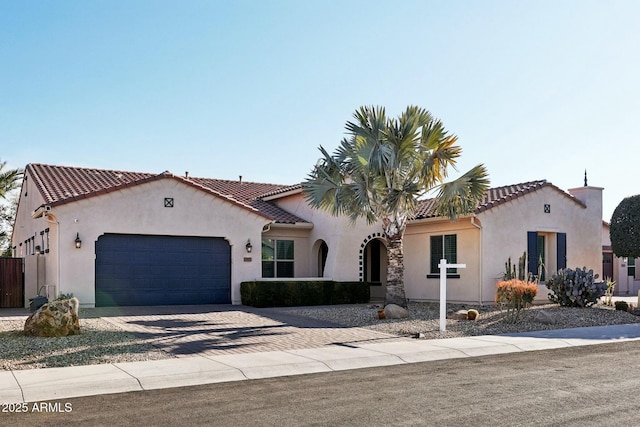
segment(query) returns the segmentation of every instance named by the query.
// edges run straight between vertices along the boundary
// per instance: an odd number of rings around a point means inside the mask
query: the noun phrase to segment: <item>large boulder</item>
[[[78,313],[79,302],[77,298],[55,300],[44,305],[28,317],[25,323],[24,330],[25,335],[30,336],[53,337],[59,337],[79,334],[80,332]]]
[[[408,310],[398,305],[394,304],[389,304],[384,307],[385,318],[390,319],[397,319],[408,318],[409,314]]]

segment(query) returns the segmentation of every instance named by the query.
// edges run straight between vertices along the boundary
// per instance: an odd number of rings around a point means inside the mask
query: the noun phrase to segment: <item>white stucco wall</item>
[[[602,279],[602,229],[603,209],[602,205],[603,195],[603,188],[590,186],[569,189],[568,192],[587,206],[586,210],[578,211],[574,211],[573,229],[575,230],[580,246],[573,246],[574,252],[572,255],[576,258],[568,258],[567,267],[573,268],[586,266],[593,269]]]
[[[472,224],[471,218],[463,218],[457,221],[452,221],[444,219],[429,219],[412,223],[407,228],[404,239],[405,287],[407,298],[418,301],[439,299],[439,278],[426,278],[430,271],[430,258],[431,254],[430,241],[430,236],[455,234],[457,246],[457,263],[466,265],[466,269],[458,269],[459,278],[447,278],[447,300],[451,302],[478,302],[480,298],[480,289],[479,285],[480,269],[479,252],[480,230]]]
[[[602,189],[594,187],[579,188],[574,190],[577,199],[584,201],[587,209],[560,191],[548,186],[482,212],[475,219],[465,218],[455,222],[439,219],[422,220],[409,224],[404,240],[405,286],[407,298],[414,300],[437,300],[439,296],[439,281],[435,278],[428,278],[430,257],[430,235],[457,234],[458,263],[466,263],[468,268],[459,270],[460,278],[448,280],[447,296],[449,301],[476,303],[493,303],[495,299],[495,286],[505,270],[504,264],[510,256],[516,265],[519,257],[527,250],[527,231],[534,231],[546,236],[546,261],[547,277],[556,270],[556,233],[567,233],[567,267],[573,268],[587,266],[601,275],[602,238],[601,234],[602,208]],[[340,280],[359,280],[358,257],[363,244],[381,231],[379,223],[371,226],[360,220],[353,226],[347,218],[336,218],[323,211],[313,210],[306,204],[301,193],[276,200],[279,206],[314,224],[308,238],[309,252],[306,257],[312,264],[316,259],[310,248],[319,239],[325,240],[329,247],[325,276]],[[539,287],[538,300],[545,301],[548,290],[543,284]],[[550,213],[545,213],[544,204],[550,205]],[[314,271],[311,264],[308,271]]]
[[[294,277],[299,278],[309,277],[313,276],[310,256],[309,235],[312,225],[310,224],[303,224],[297,227],[290,224],[272,224],[267,231],[262,234],[262,239],[291,240],[294,242]],[[259,274],[258,278],[262,277]]]
[[[19,206],[13,240],[15,246],[34,235],[37,245],[40,231],[49,228],[49,253],[40,256],[46,262],[45,279],[47,284],[54,286],[55,292],[74,293],[85,307],[95,303],[95,241],[105,233],[214,237],[223,237],[230,242],[232,261],[232,303],[240,303],[240,282],[261,277],[260,241],[264,238],[287,238],[295,241],[295,277],[312,277],[317,275],[317,251],[321,239],[329,248],[323,277],[338,280],[360,280],[364,245],[382,234],[381,224],[368,225],[363,219],[353,224],[345,217],[335,217],[324,211],[311,209],[300,193],[276,199],[274,203],[310,223],[293,225],[275,224],[266,232],[262,230],[271,220],[171,178],[166,178],[54,207],[46,217],[33,219],[30,214],[44,202],[27,176]],[[468,268],[459,270],[460,278],[448,280],[448,301],[492,303],[494,299],[496,282],[502,276],[508,256],[515,264],[527,247],[527,231],[535,231],[547,235],[547,271],[555,270],[555,233],[567,233],[567,266],[572,268],[586,266],[601,274],[602,260],[602,188],[582,187],[570,191],[586,204],[585,208],[552,187],[545,187],[482,212],[475,218],[463,218],[456,222],[434,219],[418,221],[408,226],[404,243],[406,295],[411,300],[437,300],[439,296],[438,279],[426,277],[429,273],[430,235],[457,234],[458,263],[466,263]],[[22,254],[26,257],[25,286],[25,302],[37,292],[37,255]],[[174,208],[164,208],[164,197],[174,197]],[[81,250],[73,247],[77,232],[83,241]],[[249,238],[255,250],[249,255],[244,248]],[[541,285],[539,297],[545,299],[547,288]],[[550,213],[544,213],[544,204],[551,205]]]
[[[294,194],[274,201],[280,207],[313,224],[313,229],[309,233],[305,258],[309,264],[307,268],[310,275],[314,275],[317,269],[314,265],[317,261],[317,255],[312,250],[318,240],[324,240],[329,248],[326,263],[324,277],[335,280],[354,281],[359,280],[359,257],[363,244],[382,231],[381,224],[368,225],[365,220],[359,220],[352,225],[347,217],[335,217],[325,211],[313,209],[305,202],[302,194]]]
[[[53,207],[50,213],[55,222],[51,224],[51,229],[57,229],[59,233],[53,233],[47,263],[50,273],[47,278],[50,283],[56,285],[57,292],[72,293],[79,298],[82,306],[93,306],[95,302],[95,243],[100,236],[106,233],[214,237],[223,237],[231,244],[231,262],[232,304],[240,303],[240,282],[261,277],[259,245],[262,229],[271,220],[171,178],[165,178],[117,191]],[[30,220],[20,213],[19,224],[28,229],[41,220]],[[257,250],[250,254],[246,253],[245,244],[249,238]],[[173,197],[174,208],[164,208],[164,197]],[[76,249],[74,243],[77,232],[82,240],[82,249]],[[34,204],[25,209],[31,211],[38,205]],[[57,260],[57,253],[61,254],[59,264]]]
[[[42,217],[33,220],[32,214],[35,209],[44,203],[44,199],[38,191],[31,177],[26,173],[21,190],[18,208],[16,214],[16,220],[13,231],[11,245],[16,247],[15,256],[25,258],[25,266],[24,306],[28,307],[30,298],[37,295],[39,291],[44,295],[48,288],[39,289],[44,285],[56,284],[56,272],[52,265],[57,261],[57,254],[50,248],[48,253],[37,254],[33,249],[36,245],[40,246],[43,253],[47,244],[46,235],[39,234],[48,228],[49,245],[53,244],[56,235],[55,224]],[[57,296],[56,290],[52,288],[48,290],[50,298]],[[24,241],[33,238],[33,243],[28,244]]]
[[[556,270],[555,233],[566,233],[567,237],[566,267],[573,268],[586,266],[601,275],[602,263],[602,189],[589,187],[581,193],[589,203],[586,209],[550,186],[543,188],[478,214],[482,227],[483,268],[482,279],[485,301],[490,302],[495,295],[495,286],[505,269],[504,264],[510,256],[513,263],[517,263],[518,259],[527,249],[527,231],[533,231],[547,234],[547,277]],[[538,301],[546,300],[548,289],[542,284],[538,292]],[[550,213],[545,213],[544,204],[550,205]]]

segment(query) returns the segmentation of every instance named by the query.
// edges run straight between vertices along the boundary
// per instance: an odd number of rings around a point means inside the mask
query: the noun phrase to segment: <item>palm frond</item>
[[[461,156],[462,149],[456,145],[458,138],[454,135],[448,135],[441,122],[438,121],[423,128],[421,143],[424,155],[423,165],[421,175],[425,178],[424,185],[431,188],[440,183],[444,182],[448,175],[448,168],[450,167],[456,170],[456,166],[457,158]]]
[[[436,198],[435,213],[440,216],[445,216],[455,221],[459,216],[471,213],[478,205],[488,190],[490,182],[488,178],[488,174],[484,165],[481,164],[476,166],[455,180],[450,182],[444,183],[439,186]]]
[[[441,213],[452,218],[470,212],[489,186],[486,171],[481,164],[453,182],[444,184],[450,166],[455,168],[457,158],[462,154],[456,136],[448,134],[441,122],[434,119],[428,111],[411,105],[397,118],[388,118],[383,107],[364,106],[355,111],[353,120],[346,123],[345,127],[347,135],[331,157],[321,146],[322,157],[303,185],[306,199],[312,207],[324,209],[335,215],[347,215],[353,220],[364,217],[369,222],[393,218],[408,218],[415,212],[417,198],[435,188],[439,189],[439,199],[438,208]]]
[[[6,161],[0,163],[0,197],[6,199],[7,194],[21,185],[19,183],[23,175],[23,169],[15,169],[3,171],[6,165]]]

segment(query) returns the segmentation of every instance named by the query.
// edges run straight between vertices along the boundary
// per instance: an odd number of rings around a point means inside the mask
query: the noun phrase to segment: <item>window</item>
[[[430,275],[427,277],[439,277],[440,272],[438,266],[441,259],[446,259],[448,263],[457,263],[457,235],[453,234],[449,235],[430,236],[430,243],[431,258],[430,263]],[[447,268],[447,277],[459,277],[455,268]]]
[[[537,239],[537,246],[538,266],[539,272],[535,275],[540,275],[540,281],[543,282],[547,279],[545,277],[546,255],[546,241],[544,235],[538,234]]]
[[[627,268],[628,270],[628,276],[632,276],[635,277],[636,264],[635,263],[635,258],[628,258]]]
[[[546,280],[546,271],[555,271],[566,268],[567,260],[567,233],[543,233],[530,230],[527,234],[527,251],[528,263],[527,272],[532,277],[536,277],[540,276],[541,281]]]
[[[283,277],[294,277],[294,240],[284,240],[262,239],[262,277],[268,278]]]

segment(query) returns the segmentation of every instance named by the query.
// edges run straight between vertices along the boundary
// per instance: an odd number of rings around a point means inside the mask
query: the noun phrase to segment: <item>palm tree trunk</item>
[[[386,290],[385,305],[392,304],[396,304],[403,307],[407,307],[404,285],[403,241],[402,234],[388,237],[388,245],[387,249],[388,255],[388,261],[387,284]]]

